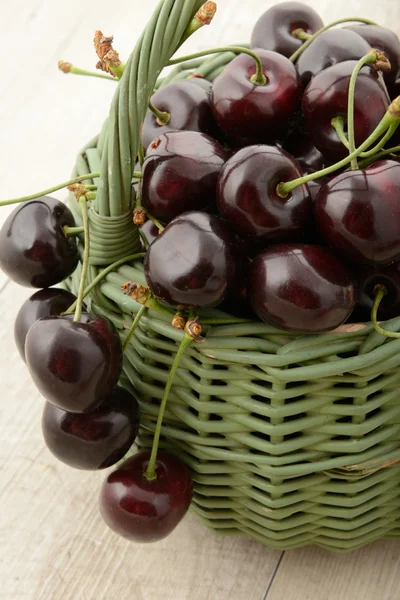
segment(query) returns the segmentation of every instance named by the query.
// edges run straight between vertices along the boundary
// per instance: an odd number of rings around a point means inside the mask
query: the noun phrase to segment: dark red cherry
[[[216,216],[205,213],[193,211],[181,215],[172,221],[148,249],[144,261],[146,280],[154,295],[167,304],[184,308],[200,308],[216,306],[222,301],[234,284],[236,273],[236,249],[233,236],[223,221]]]
[[[311,217],[312,205],[309,191],[307,185],[298,186],[287,198],[281,198],[276,191],[277,182],[295,179],[303,175],[293,158],[285,152],[275,147],[259,145],[243,148],[227,161],[223,168],[218,182],[217,203],[219,212],[229,225],[238,235],[263,247],[268,243],[278,240],[294,239],[303,229]]]
[[[356,33],[347,29],[331,29],[320,34],[302,53],[297,60],[296,65],[303,87],[306,87],[312,77],[323,70],[336,64],[349,60],[358,60],[370,51],[370,46],[366,40]]]
[[[144,224],[140,226],[140,228],[143,232],[149,244],[151,244],[159,235],[159,229],[151,220],[147,220]]]
[[[315,332],[335,329],[349,317],[354,306],[354,287],[351,274],[344,265],[330,250],[323,247],[304,244],[282,244],[270,248],[258,256],[252,263],[249,293],[253,309],[262,320],[283,329],[307,332]]]
[[[149,147],[146,159],[143,166],[142,193],[143,204],[150,214],[163,222],[168,222],[180,214],[192,210],[208,210],[215,207],[217,179],[221,169],[228,156],[220,144],[208,136],[198,132],[188,131],[177,131],[164,134],[157,138]]]
[[[356,33],[367,41],[371,48],[383,51],[389,60],[391,65],[391,69],[384,73],[384,78],[388,83],[394,81],[400,74],[400,41],[398,36],[391,30],[385,27],[365,24],[352,24],[346,28]]]
[[[27,299],[21,307],[17,315],[14,326],[14,337],[17,348],[23,360],[25,360],[25,340],[29,329],[34,322],[41,318],[49,316],[57,316],[68,309],[75,301],[76,297],[67,290],[55,288],[49,288],[40,290]]]
[[[139,427],[139,406],[137,401],[127,390],[117,386],[112,392],[99,406],[90,412],[78,414],[65,411],[49,403],[45,404],[42,419],[42,430],[45,442],[50,451],[61,461],[75,468],[81,469],[94,470],[110,467],[123,458],[132,445],[137,435]]]
[[[375,286],[382,285],[385,287],[387,293],[383,298],[379,306],[377,316],[378,320],[385,320],[400,316],[400,262],[396,262],[389,265],[371,266],[373,265],[363,266],[357,270],[357,295],[356,295],[359,311],[360,319],[368,321],[371,319],[371,312],[375,297]]]
[[[211,111],[209,90],[205,89],[202,85],[197,85],[188,79],[162,86],[151,98],[152,104],[159,110],[170,114],[170,119],[167,125],[159,125],[153,113],[149,110],[144,121],[142,134],[143,144],[146,150],[154,139],[165,133],[178,130],[185,130],[201,132],[214,137],[220,136]]]
[[[25,344],[26,362],[34,383],[45,398],[53,404],[64,410],[80,413],[95,408],[108,396],[118,380],[122,369],[122,349],[117,331],[109,320],[102,316],[88,313],[82,315],[82,322],[74,322],[71,317],[47,317],[37,320],[28,331]]]
[[[316,221],[321,234],[330,246],[347,260],[359,263],[368,263],[385,264],[400,259],[400,163],[390,160],[381,160],[366,169],[347,171],[332,178],[321,188],[314,205]]]
[[[192,77],[189,77],[187,80],[195,85],[197,85],[204,89],[208,94],[210,96],[212,89],[212,82],[208,80],[203,77],[198,76],[200,75],[196,75]]]
[[[103,484],[100,494],[100,512],[107,525],[118,534],[132,541],[142,542],[151,542],[161,540],[174,530],[185,515],[190,505],[192,497],[192,478],[190,472],[184,463],[176,457],[164,451],[158,451],[155,469],[157,479],[149,481],[144,474],[149,462],[150,452],[143,451],[128,459],[107,477]]]
[[[264,75],[268,79],[265,85],[257,85],[251,82],[251,78],[256,72],[256,64],[253,58],[246,54],[242,54],[233,59],[220,76],[214,82],[211,97],[211,103],[214,116],[220,128],[236,148],[259,143],[269,143],[273,142],[288,131],[291,117],[300,104],[301,94],[301,85],[294,65],[285,57],[277,53],[265,50],[255,50],[262,62]]]
[[[256,48],[262,48],[280,53],[289,58],[304,42],[292,35],[296,29],[303,29],[306,33],[310,34],[314,33],[324,26],[320,17],[311,7],[299,2],[284,2],[275,5],[268,9],[257,21],[252,33],[251,42],[251,47]]]
[[[303,95],[303,110],[307,129],[315,145],[325,157],[333,161],[340,160],[348,154],[346,147],[340,141],[331,123],[333,117],[347,115],[349,81],[357,61],[345,61],[328,68],[318,74],[310,81]],[[355,136],[356,146],[361,145],[374,130],[384,115],[389,105],[389,97],[381,75],[368,65],[362,68],[357,78],[355,93]]]
[[[0,267],[10,279],[21,285],[42,288],[49,287],[58,283],[68,277],[76,268],[79,258],[77,243],[74,236],[66,237],[63,230],[63,226],[75,226],[75,222],[72,214],[68,207],[53,198],[45,196],[40,198],[18,205],[8,217],[0,230]]]

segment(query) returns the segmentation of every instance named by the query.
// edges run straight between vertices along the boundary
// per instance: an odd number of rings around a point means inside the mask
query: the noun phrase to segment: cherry
[[[150,246],[144,260],[146,280],[152,292],[157,298],[170,305],[183,308],[199,308],[216,306],[222,301],[234,284],[236,273],[236,249],[233,238],[223,221],[216,216],[201,212],[193,211],[181,215],[173,220]]]
[[[151,220],[147,220],[140,228],[143,232],[144,233],[149,244],[151,244],[159,235],[159,229]]]
[[[298,186],[287,198],[281,198],[276,191],[276,186],[279,181],[287,181],[303,176],[294,159],[285,152],[275,147],[259,145],[243,148],[227,161],[221,172],[218,184],[217,203],[220,214],[237,234],[264,247],[266,243],[276,240],[293,239],[302,231],[311,215],[311,199],[307,185]]]
[[[306,33],[310,34],[314,33],[324,26],[320,17],[311,7],[299,2],[283,2],[270,8],[259,18],[254,27],[251,39],[251,47],[256,48],[262,48],[280,53],[287,57],[291,56],[304,42],[291,34],[297,29],[303,29]]]
[[[391,65],[391,69],[384,73],[384,78],[388,83],[394,81],[400,74],[400,41],[397,35],[391,30],[385,27],[365,24],[353,24],[347,27],[347,29],[351,30],[366,40],[372,48],[383,51],[387,57]]]
[[[47,196],[18,205],[8,217],[0,231],[0,266],[8,277],[23,286],[42,288],[49,287],[60,282],[71,274],[76,268],[79,258],[77,243],[74,236],[66,237],[63,230],[64,226],[75,226],[74,218],[70,210],[63,203]]]
[[[252,83],[251,78],[256,72],[256,64],[253,58],[246,54],[242,54],[233,59],[220,76],[214,82],[211,97],[211,103],[214,116],[220,128],[233,144],[237,147],[260,143],[271,143],[286,133],[289,127],[290,119],[300,104],[301,92],[300,82],[294,65],[285,57],[273,52],[265,50],[257,50],[263,66],[263,73],[267,80],[263,86]]]
[[[65,311],[75,302],[76,298],[73,294],[66,290],[55,288],[47,288],[34,293],[31,297],[27,299],[21,307],[17,315],[14,326],[14,337],[16,345],[22,359],[25,360],[25,340],[29,329],[34,322],[41,318],[49,316],[56,316]]]
[[[296,64],[303,87],[306,87],[309,82],[316,74],[329,67],[344,61],[351,60],[359,60],[370,50],[370,46],[366,40],[356,33],[348,29],[331,29],[320,34],[302,53],[299,57]]]
[[[379,285],[383,285],[387,292],[380,303],[377,314],[378,320],[385,320],[400,316],[400,262],[396,262],[389,265],[380,265],[379,267],[370,265],[361,267],[357,271],[357,302],[359,306],[358,312],[361,320],[369,321],[371,318],[371,312],[375,297],[375,286]]]
[[[127,391],[120,387],[116,387],[108,397],[93,411],[81,414],[67,412],[49,403],[45,405],[42,420],[42,430],[45,442],[50,451],[61,461],[75,468],[93,470],[107,468],[122,459],[131,447],[137,435],[139,427],[139,405],[135,398]]]
[[[190,77],[186,80],[196,85],[197,85],[204,89],[208,94],[209,96],[211,95],[212,87],[212,82],[198,75],[194,75],[196,76]]]
[[[201,132],[216,138],[220,137],[216,124],[211,111],[209,90],[204,88],[203,84],[197,84],[190,79],[187,79],[161,87],[151,98],[152,104],[160,111],[170,113],[170,121],[165,125],[159,125],[154,114],[149,110],[144,121],[142,133],[143,145],[146,150],[154,139],[165,133],[178,130],[185,130]]]
[[[382,160],[365,169],[344,172],[331,179],[321,188],[314,205],[316,221],[321,234],[333,249],[348,260],[358,263],[370,263],[385,264],[400,259],[400,164],[392,160]]]
[[[188,131],[177,131],[164,134],[154,140],[149,147],[146,159],[143,166],[142,197],[144,207],[149,211],[151,215],[164,222],[168,222],[181,213],[191,210],[208,210],[215,206],[216,185],[219,173],[227,158],[227,154],[220,144],[208,136],[198,132]]]
[[[72,412],[84,412],[98,406],[107,396],[118,381],[122,367],[122,349],[120,339],[114,325],[105,317],[88,313],[83,313],[80,322],[73,321],[70,315],[63,317],[47,317],[37,320],[28,331],[25,346],[26,363],[36,386],[48,401],[62,409]]]
[[[264,321],[280,328],[293,331],[316,332],[335,329],[349,317],[354,306],[354,287],[351,274],[336,256],[329,250],[323,247],[304,244],[281,244],[270,248],[262,253],[252,262],[249,293],[254,312]]]
[[[349,152],[339,139],[331,123],[333,117],[347,115],[349,81],[357,61],[345,61],[328,68],[318,74],[310,81],[303,95],[303,110],[307,129],[315,145],[326,158],[333,160],[342,160]],[[365,65],[361,70],[358,76],[355,91],[355,117],[354,121],[356,147],[362,144],[374,130],[384,115],[389,105],[389,97],[381,75],[369,65]]]
[[[151,542],[161,540],[172,532],[185,515],[190,505],[192,497],[192,480],[190,472],[184,463],[176,457],[164,451],[158,452],[155,468],[156,474],[156,480],[147,480],[145,472],[149,462],[150,452],[143,451],[128,459],[117,469],[110,474],[104,482],[100,494],[100,512],[107,525],[118,534],[130,540],[140,542]]]
[[[283,149],[293,156],[304,172],[311,172],[321,170],[327,166],[326,160],[321,152],[314,145],[310,136],[302,132],[301,136],[297,134],[289,136],[285,141],[283,145]]]

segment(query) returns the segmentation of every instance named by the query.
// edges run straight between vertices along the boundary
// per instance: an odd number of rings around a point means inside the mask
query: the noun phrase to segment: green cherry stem
[[[393,124],[395,125],[390,126],[386,133],[378,143],[369,150],[361,153],[358,157],[365,158],[375,157],[376,153],[382,148],[393,135],[399,125]],[[338,116],[332,119],[331,123],[335,130],[342,144],[348,149],[349,147],[349,143],[344,132],[344,117]],[[386,150],[384,154],[387,154]]]
[[[395,153],[400,153],[400,145],[393,147],[386,149],[377,153],[373,156],[374,161],[391,155],[395,156],[397,154]],[[363,168],[371,163],[371,158],[365,160],[360,163],[360,167]]]
[[[344,128],[345,119],[341,116],[334,116],[336,117],[332,118],[331,123],[332,127],[334,128],[337,135],[342,144],[348,149],[349,147],[349,142],[345,135]]]
[[[141,319],[141,318],[147,309],[147,305],[142,305],[138,311],[133,321],[123,345],[123,352],[124,354],[138,326]]]
[[[145,253],[136,253],[123,258],[116,261],[100,272],[91,282],[85,289],[83,293],[83,299],[106,277],[109,273],[126,263],[132,261],[144,258]],[[62,314],[65,315],[73,313],[77,305],[77,301],[76,301]]]
[[[38,198],[67,187],[75,183],[79,183],[86,180],[95,178],[100,177],[100,172],[94,172],[74,178],[70,180],[54,186],[45,190],[26,196],[3,201],[0,202],[0,206],[4,206],[12,204],[24,202]]]
[[[308,34],[304,29],[300,28],[298,28],[293,31],[291,35],[296,38],[302,40],[306,41],[313,37],[312,34]]]
[[[384,329],[378,324],[377,315],[378,310],[381,302],[383,298],[387,293],[386,287],[378,283],[374,289],[375,296],[373,306],[371,312],[371,321],[376,331],[381,334],[387,337],[394,338],[400,338],[400,332],[392,332]]]
[[[77,75],[81,75],[90,77],[94,77],[111,80],[118,83],[118,79],[110,75],[108,75],[99,71],[95,72],[85,70],[75,66],[70,63],[66,61],[58,61],[58,68],[65,74],[69,73]]]
[[[378,24],[368,19],[361,18],[355,17],[354,18],[350,17],[351,18],[344,18],[333,22],[323,27],[314,34],[308,39],[307,39],[303,45],[299,48],[290,56],[289,60],[294,63],[297,59],[308,46],[322,33],[335,26],[343,23],[352,22],[360,22],[365,24],[374,25]]]
[[[152,113],[153,113],[156,118],[156,122],[159,126],[163,126],[167,125],[170,120],[171,115],[167,112],[158,110],[151,102],[149,99],[148,106],[148,107]]]
[[[132,175],[132,178],[140,180],[142,179],[142,172],[134,171]]]
[[[147,211],[147,218],[152,221],[157,228],[158,228],[159,232],[161,232],[163,231],[165,227],[154,217],[149,213]]]
[[[144,154],[143,141],[141,136],[140,139],[138,151],[138,161],[142,170],[143,166],[143,165],[145,158]]]
[[[140,227],[139,229],[139,234],[143,244],[146,251],[148,250],[150,244],[149,243],[145,233],[144,232]]]
[[[377,61],[377,53],[372,50],[369,52],[359,60],[354,68],[350,79],[348,93],[348,104],[347,121],[348,133],[349,153],[352,154],[356,151],[354,124],[354,108],[355,92],[357,77],[363,66]],[[357,156],[351,160],[351,169],[353,170],[358,168]]]
[[[176,372],[178,368],[183,355],[188,346],[194,341],[194,338],[186,333],[185,332],[176,354],[172,365],[164,391],[158,414],[149,463],[144,475],[149,481],[155,480],[156,476],[155,467],[161,431],[164,414],[168,398]]]
[[[362,152],[366,150],[384,134],[391,125],[396,124],[400,121],[400,96],[392,102],[384,116],[374,131],[354,152],[338,162],[322,170],[303,176],[292,181],[279,183],[276,189],[279,196],[285,199],[293,189],[308,182],[330,174],[349,164],[355,158],[359,156]]]
[[[199,29],[205,25],[210,24],[216,12],[217,8],[216,2],[209,1],[201,6],[189,24],[181,39],[179,43],[179,47],[192,35]]]
[[[71,236],[78,235],[82,233],[84,233],[84,227],[78,227],[64,226],[63,229],[64,234],[68,237]]]
[[[256,73],[250,77],[250,81],[256,85],[265,85],[268,81],[263,72],[263,66],[260,57],[255,53],[249,49],[235,46],[230,46],[226,47],[222,47],[203,51],[170,60],[167,64],[168,67],[188,60],[191,60],[212,54],[227,52],[232,52],[236,54],[240,54],[242,53],[247,54],[255,60],[256,64]]]
[[[85,286],[87,275],[89,260],[90,245],[89,226],[87,203],[85,196],[82,196],[79,201],[81,208],[84,231],[84,252],[83,256],[81,277],[80,282],[76,304],[74,319],[75,322],[80,322],[81,317]]]

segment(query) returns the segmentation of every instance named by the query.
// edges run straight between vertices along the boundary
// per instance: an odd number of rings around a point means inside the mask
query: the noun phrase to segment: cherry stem
[[[123,345],[123,352],[124,354],[130,342],[132,337],[138,326],[142,316],[147,309],[147,305],[142,305],[138,311],[136,315],[128,332],[127,336]]]
[[[87,179],[91,179],[99,177],[101,173],[96,172],[90,173],[75,178],[57,185],[42,191],[26,196],[3,201],[0,202],[0,206],[4,206],[12,204],[24,202],[38,198],[46,195],[53,192],[69,186],[70,185],[81,182]]]
[[[375,296],[373,306],[371,312],[371,321],[376,331],[381,334],[387,337],[394,338],[400,338],[400,332],[392,332],[384,329],[378,324],[377,315],[378,310],[381,302],[383,298],[387,293],[386,287],[381,284],[377,284],[374,289]]]
[[[145,158],[144,154],[143,141],[141,137],[140,139],[138,151],[138,159],[140,166],[141,170],[143,167],[143,165]]]
[[[399,125],[395,124],[390,126],[386,133],[378,143],[374,147],[367,151],[361,153],[359,156],[363,158],[368,158],[373,156],[375,159],[375,154],[382,148],[393,135]],[[345,135],[344,130],[344,123],[345,121],[343,117],[337,116],[332,119],[331,124],[335,130],[337,134],[339,139],[342,143],[348,150],[349,147],[349,143]],[[363,160],[363,164],[365,164]]]
[[[87,205],[87,201],[84,195],[78,200],[81,207],[84,232],[84,252],[83,256],[81,277],[80,282],[76,304],[74,319],[75,322],[80,322],[81,317],[85,286],[89,262],[90,241],[89,230],[89,223]]]
[[[163,111],[158,110],[151,102],[149,99],[148,107],[152,113],[153,113],[156,118],[156,122],[159,126],[163,126],[167,125],[170,120],[171,116],[170,113]]]
[[[136,253],[123,258],[116,261],[100,272],[91,282],[84,290],[82,299],[84,299],[105,277],[111,272],[126,263],[132,261],[144,258],[145,253]],[[78,304],[76,300],[62,315],[67,315],[73,313]]]
[[[171,368],[160,405],[158,415],[153,441],[151,453],[148,465],[144,475],[149,481],[155,480],[157,478],[155,468],[162,424],[165,410],[168,398],[176,372],[179,366],[182,357],[187,347],[194,341],[193,337],[185,333],[184,334],[176,354]]]
[[[293,31],[291,35],[296,38],[302,40],[306,41],[312,37],[312,34],[308,34],[304,29],[300,28],[298,28]]]
[[[132,177],[136,179],[141,180],[142,178],[142,172],[134,171]]]
[[[331,123],[332,127],[334,128],[337,135],[342,144],[348,149],[349,147],[349,143],[344,131],[344,125],[345,121],[344,117],[340,116],[336,116],[332,118]]]
[[[152,221],[154,225],[158,228],[159,232],[161,232],[163,231],[165,227],[154,217],[146,211],[147,217],[150,221]]]
[[[344,18],[333,22],[323,27],[314,34],[308,39],[307,39],[303,45],[299,48],[290,56],[289,60],[294,63],[297,59],[308,46],[322,33],[335,26],[343,23],[352,22],[360,22],[365,24],[374,25],[378,24],[368,19],[361,18],[355,17],[354,18],[350,17],[351,18]]]
[[[63,229],[63,231],[66,236],[67,237],[71,236],[78,235],[84,232],[84,227],[76,227],[64,226]]]
[[[205,25],[210,24],[216,12],[217,7],[216,3],[212,1],[209,1],[202,5],[194,16],[192,20],[188,25],[180,41],[179,46],[180,46],[193,34],[199,29]]]
[[[389,155],[395,155],[395,154],[400,152],[400,145],[387,149],[384,150],[375,154],[373,158],[375,162],[378,159],[383,158]],[[371,161],[369,160],[364,160],[360,165],[361,169],[362,168],[369,165]]]
[[[111,80],[118,83],[118,79],[112,76],[98,71],[96,72],[88,71],[75,66],[65,61],[59,61],[58,66],[60,70],[66,74],[69,73],[77,75],[81,75],[90,77],[94,77]]]
[[[235,46],[230,46],[226,47],[222,47],[203,51],[170,60],[167,64],[168,67],[186,61],[213,54],[228,52],[232,52],[236,54],[246,54],[252,57],[256,63],[256,73],[250,77],[250,81],[256,85],[265,85],[268,81],[263,72],[263,66],[260,57],[255,53],[249,49]]]
[[[140,227],[139,229],[139,234],[144,246],[146,251],[148,250],[149,246],[150,245],[146,236],[144,232]]]
[[[354,125],[354,108],[355,92],[357,77],[363,66],[377,61],[377,53],[373,51],[369,52],[358,61],[354,68],[350,79],[348,93],[348,102],[347,123],[348,131],[349,153],[352,154],[356,151]],[[351,160],[351,169],[353,170],[358,169],[357,156]]]
[[[400,113],[397,115],[398,106],[400,103],[400,97],[392,102],[384,116],[372,134],[352,153],[340,161],[326,168],[288,182],[282,182],[278,184],[276,190],[278,195],[285,199],[292,190],[299,186],[319,178],[330,174],[349,164],[355,158],[359,156],[362,152],[366,150],[389,129],[391,125],[396,124],[400,121]]]

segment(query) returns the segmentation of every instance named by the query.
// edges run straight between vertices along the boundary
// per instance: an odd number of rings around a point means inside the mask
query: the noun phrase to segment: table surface
[[[56,461],[46,448],[42,439],[40,423],[43,400],[31,382],[13,344],[13,321],[22,302],[31,292],[10,282],[0,272],[0,378],[2,385],[0,409],[0,598],[10,600],[86,600],[117,599],[126,600],[319,600],[394,600],[400,598],[400,541],[380,541],[351,554],[336,555],[315,547],[280,553],[242,537],[222,538],[204,529],[190,514],[169,538],[155,545],[134,545],[118,537],[106,528],[98,514],[97,493],[104,474],[75,471]],[[94,29],[115,34],[115,48],[126,58],[157,1],[120,0],[115,4],[105,0],[12,0],[0,0],[0,14],[3,64],[0,82],[0,125],[1,139],[0,182],[1,198],[14,197],[42,189],[68,178],[77,149],[97,133],[107,112],[115,84],[109,81],[64,75],[57,70],[57,60],[63,59],[92,70],[96,61],[92,41]],[[212,25],[198,32],[186,45],[188,51],[248,40],[254,22],[273,0],[220,0],[218,12]],[[327,22],[341,17],[363,15],[400,31],[400,3],[396,0],[309,0]],[[1,223],[11,209],[3,208],[0,212]]]

